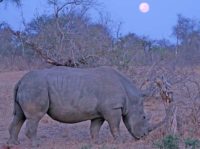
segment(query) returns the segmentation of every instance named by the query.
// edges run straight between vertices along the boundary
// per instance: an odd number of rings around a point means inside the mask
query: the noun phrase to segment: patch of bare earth
[[[107,123],[105,123],[101,129],[100,134],[100,139],[102,143],[98,144],[93,144],[90,137],[89,131],[90,121],[83,122],[74,124],[65,124],[57,122],[53,120],[49,117],[45,115],[39,124],[38,133],[38,138],[41,145],[37,148],[44,149],[81,149],[85,148],[100,149],[125,149],[123,148],[130,149],[152,149],[152,143],[149,138],[152,138],[151,134],[144,140],[135,141],[130,135],[127,131],[123,123],[121,121],[121,135],[124,143],[117,143],[119,144],[114,143]],[[0,149],[6,148],[6,143],[9,137],[8,128],[12,119],[13,105],[13,90],[15,83],[27,72],[23,71],[16,72],[10,72],[0,73]],[[146,111],[151,113],[153,122],[161,120],[164,114],[162,110],[163,109],[160,103],[155,101],[156,102],[149,102],[145,104]],[[29,140],[25,137],[25,124],[24,124],[20,133],[19,136],[20,145],[14,146],[10,148],[17,149],[29,149],[31,148]],[[158,110],[160,112],[154,112]],[[154,114],[157,113],[157,115]]]

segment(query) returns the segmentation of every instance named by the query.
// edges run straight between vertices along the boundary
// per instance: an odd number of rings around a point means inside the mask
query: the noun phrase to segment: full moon
[[[150,8],[149,4],[145,2],[142,2],[141,4],[140,2],[139,9],[142,13],[146,13],[149,12]]]

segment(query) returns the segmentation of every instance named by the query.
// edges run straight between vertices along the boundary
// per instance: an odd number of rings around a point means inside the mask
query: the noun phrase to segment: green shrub
[[[157,141],[153,143],[153,147],[159,149],[179,149],[179,138],[176,136],[172,135],[168,135],[162,138],[163,139],[157,140]]]
[[[186,149],[190,148],[191,149],[195,149],[200,148],[200,141],[198,139],[188,138],[186,139],[185,140],[185,147]]]
[[[91,144],[87,144],[85,145],[84,145],[80,148],[83,149],[92,149],[92,145]]]
[[[118,149],[116,147],[112,147],[106,146],[105,144],[100,147],[97,149]]]

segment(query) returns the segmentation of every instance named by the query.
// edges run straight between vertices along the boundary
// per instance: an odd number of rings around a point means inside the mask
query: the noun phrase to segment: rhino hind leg
[[[39,145],[39,143],[37,139],[37,130],[39,122],[46,113],[47,110],[46,110],[39,108],[36,110],[36,109],[32,111],[33,110],[26,110],[25,114],[26,116],[26,129],[25,131],[26,135],[30,140],[33,148],[34,147],[38,147]],[[37,106],[39,107],[39,105]],[[42,110],[39,110],[40,109]]]
[[[18,135],[23,124],[25,120],[26,119],[24,114],[21,108],[18,103],[15,102],[14,105],[15,109],[14,107],[14,116],[9,128],[9,131],[10,137],[7,143],[10,145],[15,145],[19,144],[18,137]]]
[[[99,132],[101,127],[103,124],[105,120],[102,118],[95,118],[97,119],[92,119],[91,122],[90,129],[90,133],[92,138],[95,143],[98,143]]]
[[[37,130],[38,124],[40,119],[27,119],[26,124],[26,135],[30,140],[32,144],[33,147],[35,147],[39,146],[39,144],[37,140],[37,136],[36,138],[37,134]]]

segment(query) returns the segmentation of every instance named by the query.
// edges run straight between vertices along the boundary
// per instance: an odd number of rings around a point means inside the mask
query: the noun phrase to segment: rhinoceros
[[[33,145],[37,145],[36,136],[38,124],[42,117],[47,114],[54,120],[65,123],[74,123],[91,120],[90,132],[91,136],[94,140],[98,138],[99,131],[104,121],[108,121],[112,136],[116,139],[120,137],[120,132],[119,130],[121,117],[125,125],[129,132],[134,138],[139,139],[147,135],[156,126],[150,126],[144,112],[143,103],[142,92],[134,86],[130,80],[118,71],[110,67],[105,66],[96,68],[69,68],[60,66],[58,67],[32,71],[26,74],[22,78],[16,85],[14,91],[14,117],[9,129],[10,137],[8,141],[9,144],[19,144],[18,139],[18,135],[22,125],[26,121],[26,135],[31,141]]]

